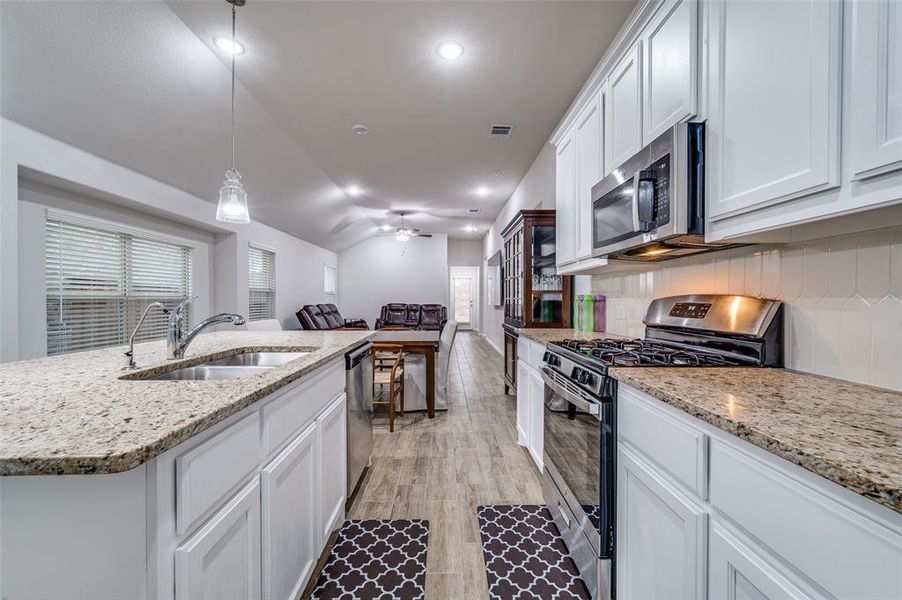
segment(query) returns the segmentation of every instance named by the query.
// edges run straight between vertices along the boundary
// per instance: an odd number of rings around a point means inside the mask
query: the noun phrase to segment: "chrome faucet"
[[[137,334],[147,315],[152,308],[158,308],[165,314],[169,314],[170,311],[161,302],[153,302],[146,308],[139,320],[129,339],[129,347],[125,355],[127,359],[127,364],[123,368],[123,370],[133,370],[139,368],[134,358],[134,341]]]
[[[185,306],[192,302],[193,298],[181,303],[174,308],[170,310],[167,328],[167,359],[179,359],[183,357],[188,346],[201,331],[210,326],[220,323],[230,323],[236,326],[244,325],[246,321],[243,316],[233,313],[223,313],[211,316],[186,333],[184,329],[183,318],[183,310]]]

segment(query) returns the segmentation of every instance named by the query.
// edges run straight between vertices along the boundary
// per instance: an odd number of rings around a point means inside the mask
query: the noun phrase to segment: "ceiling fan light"
[[[247,202],[247,193],[241,180],[241,173],[235,169],[228,169],[226,173],[226,178],[220,189],[216,215],[216,220],[221,222],[245,224],[250,222],[249,212]]]
[[[409,231],[401,229],[397,231],[395,235],[395,239],[399,242],[406,242],[410,240],[411,235]]]

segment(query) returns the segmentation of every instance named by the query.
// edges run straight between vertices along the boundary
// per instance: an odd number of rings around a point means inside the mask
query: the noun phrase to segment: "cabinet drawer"
[[[543,364],[542,358],[545,352],[545,345],[527,340],[522,337],[518,340],[518,358],[531,368],[537,371],[541,371]]]
[[[283,393],[277,398],[263,407],[263,442],[264,456],[270,456],[282,447],[297,433],[308,424],[334,399],[345,390],[345,371],[341,361]]]
[[[179,535],[184,534],[226,500],[229,493],[236,488],[259,464],[261,443],[259,413],[255,412],[222,431],[212,438],[182,455],[176,459],[176,528]]]
[[[836,598],[900,598],[902,592],[902,535],[835,500],[790,469],[779,469],[716,439],[711,445],[710,502],[716,509],[752,534],[786,561]]]
[[[628,441],[654,462],[700,497],[705,498],[707,494],[706,463],[707,436],[677,415],[672,415],[656,400],[643,398],[642,393],[620,384],[618,391],[618,425],[619,437]]]

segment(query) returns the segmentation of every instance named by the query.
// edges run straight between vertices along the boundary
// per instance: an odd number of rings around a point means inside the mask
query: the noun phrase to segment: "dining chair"
[[[389,410],[389,431],[393,433],[396,408],[396,400],[398,404],[398,412],[401,417],[404,413],[404,364],[405,354],[401,345],[379,344],[374,348],[373,359],[373,379],[374,393],[373,406],[387,405]],[[386,386],[388,386],[388,399],[382,400]],[[376,391],[376,385],[380,387],[378,397]]]
[[[452,320],[447,322],[439,338],[439,345],[435,363],[435,410],[447,410],[449,406],[447,392],[449,364],[456,333],[458,329],[458,323]],[[410,353],[405,360],[405,399],[407,412],[427,410],[426,397],[427,392],[426,383],[426,361],[424,355]]]

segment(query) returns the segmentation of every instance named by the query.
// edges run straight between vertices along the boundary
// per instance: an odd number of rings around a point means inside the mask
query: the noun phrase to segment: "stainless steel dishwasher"
[[[364,471],[370,463],[370,459],[373,446],[372,413],[373,409],[373,363],[372,358],[373,346],[372,342],[366,342],[346,354],[347,434],[347,496],[349,504]]]

